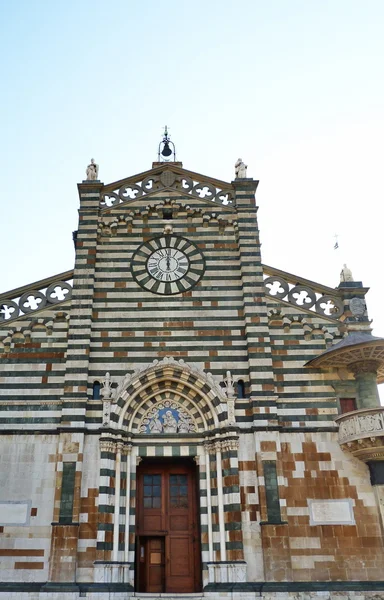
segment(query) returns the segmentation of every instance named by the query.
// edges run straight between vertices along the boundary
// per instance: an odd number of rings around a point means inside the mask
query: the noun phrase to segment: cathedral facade
[[[340,286],[331,288],[261,263],[256,194],[258,181],[246,177],[246,165],[237,163],[236,178],[230,183],[187,170],[178,162],[156,162],[148,171],[104,185],[92,160],[85,181],[78,185],[80,204],[74,269],[0,295],[0,597],[15,599],[124,599],[134,596],[237,598],[384,598],[383,508],[384,504],[384,420],[376,385],[384,379],[384,339],[372,337],[365,302],[366,289],[345,268]]]

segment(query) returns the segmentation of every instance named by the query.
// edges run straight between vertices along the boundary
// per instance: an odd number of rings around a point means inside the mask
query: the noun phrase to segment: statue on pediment
[[[238,159],[235,164],[235,178],[238,179],[247,178],[247,165],[243,162],[242,158],[238,158]]]
[[[346,266],[348,265],[344,264],[340,274],[340,281],[341,283],[346,282],[352,282],[354,281],[353,276],[351,270]]]
[[[98,180],[98,177],[99,165],[96,164],[94,159],[92,157],[90,164],[88,165],[86,170],[87,180]]]

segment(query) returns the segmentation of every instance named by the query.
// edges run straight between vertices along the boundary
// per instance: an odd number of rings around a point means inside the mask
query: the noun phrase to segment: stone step
[[[203,600],[204,597],[202,593],[183,593],[179,594],[173,593],[141,593],[137,592],[129,597],[139,600],[156,600],[160,599],[167,600]]]

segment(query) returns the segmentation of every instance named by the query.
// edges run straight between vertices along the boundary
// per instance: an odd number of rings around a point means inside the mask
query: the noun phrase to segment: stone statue
[[[98,178],[99,165],[96,164],[93,158],[92,157],[90,164],[88,165],[86,170],[87,180],[97,180]]]
[[[344,264],[340,274],[340,281],[341,283],[346,282],[352,282],[354,281],[353,276],[351,270],[346,266],[348,265]]]
[[[225,387],[225,391],[228,398],[232,398],[235,397],[234,379],[233,378],[230,371],[226,371],[226,378],[224,378]]]
[[[159,414],[158,410],[156,410],[153,415],[153,417],[150,422],[148,427],[151,433],[162,433],[163,431],[163,425],[160,420],[159,418]]]
[[[242,160],[242,158],[238,158],[238,159],[235,164],[235,178],[238,179],[246,178],[247,176],[247,166]]]
[[[104,379],[102,381],[102,386],[101,395],[103,399],[107,399],[111,398],[113,391],[111,385],[111,379],[110,374],[111,373],[107,372]]]
[[[177,421],[174,417],[172,413],[173,412],[169,410],[162,416],[164,425],[163,428],[164,433],[176,433],[177,431]]]

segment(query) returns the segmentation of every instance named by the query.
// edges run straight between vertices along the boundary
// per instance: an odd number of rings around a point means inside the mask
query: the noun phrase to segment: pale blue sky
[[[71,234],[77,227],[77,187],[91,156],[100,164],[100,178],[106,183],[151,168],[164,123],[168,124],[179,155],[186,168],[230,181],[235,160],[241,155],[249,165],[248,174],[260,180],[258,196],[263,262],[331,286],[337,286],[341,266],[346,261],[356,277],[371,287],[368,303],[376,335],[384,335],[382,261],[384,98],[384,2],[380,0],[313,0],[173,1],[19,1],[11,3],[0,0],[0,106],[2,187],[1,234],[3,256],[0,292],[72,268],[74,255]],[[339,233],[340,250],[333,251],[333,234]]]

